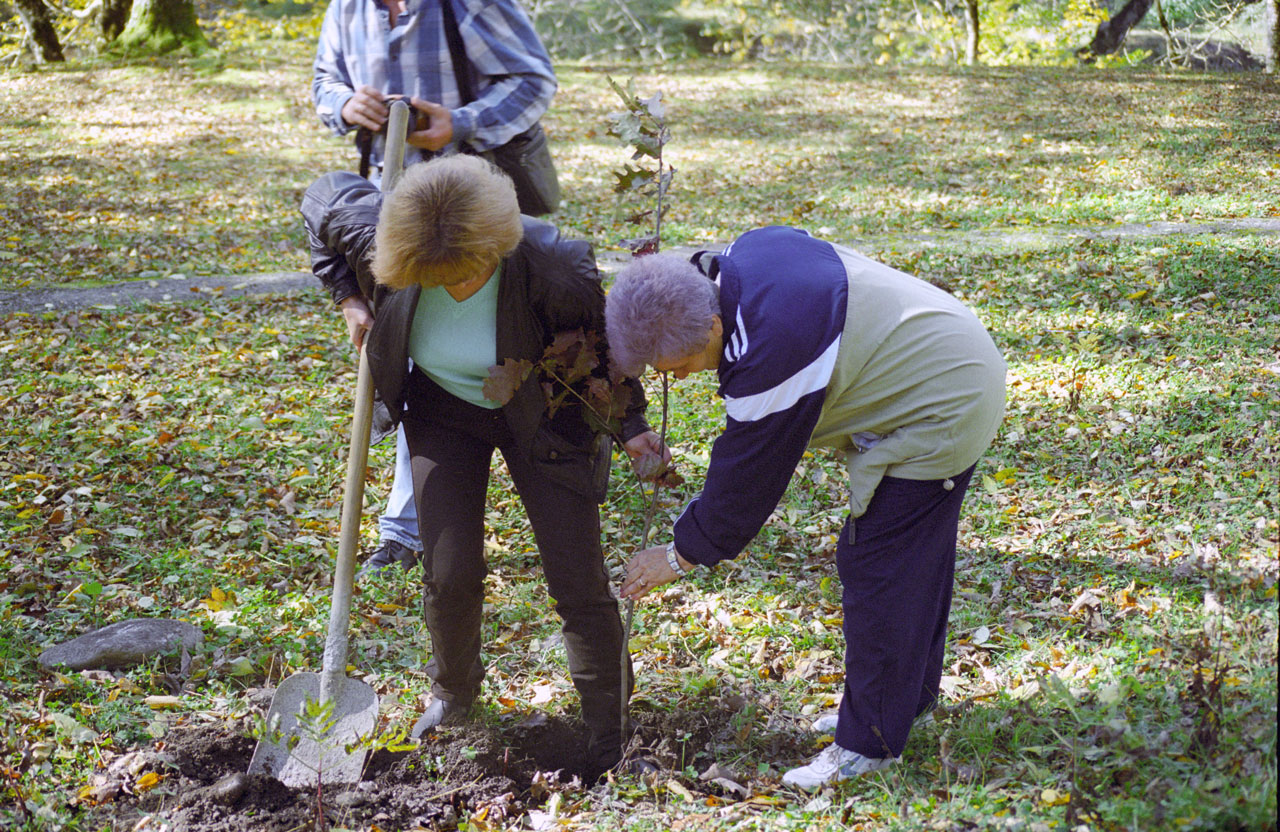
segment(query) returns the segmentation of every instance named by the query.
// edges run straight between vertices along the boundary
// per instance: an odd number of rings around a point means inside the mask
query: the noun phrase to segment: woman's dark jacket
[[[376,186],[355,174],[341,172],[324,175],[305,192],[301,209],[308,233],[313,273],[328,287],[335,304],[352,295],[363,296],[371,307],[376,321],[366,337],[366,348],[376,390],[396,424],[402,416],[409,372],[408,340],[421,290],[418,286],[396,291],[376,284],[369,265],[382,196]],[[554,225],[525,216],[523,220],[523,238],[516,250],[503,261],[497,306],[497,360],[524,359],[536,364],[556,333],[580,328],[604,334],[604,294],[591,246],[587,242],[563,239]],[[576,407],[561,411],[549,419],[540,380],[536,372],[530,374],[502,410],[518,446],[557,482],[602,501],[607,482],[611,443],[589,429]],[[621,440],[625,441],[650,429],[643,417],[645,399],[638,381],[627,380],[633,396],[622,420]]]

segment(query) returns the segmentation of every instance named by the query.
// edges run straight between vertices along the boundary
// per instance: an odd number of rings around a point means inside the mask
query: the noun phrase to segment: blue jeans
[[[397,428],[395,465],[392,486],[385,511],[379,519],[380,542],[393,541],[420,553],[422,549],[415,503],[410,457],[402,424]]]

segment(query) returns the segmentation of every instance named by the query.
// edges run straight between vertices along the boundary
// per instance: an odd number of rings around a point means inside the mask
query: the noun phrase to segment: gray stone
[[[116,623],[47,649],[38,658],[45,668],[64,666],[74,670],[97,669],[110,670],[138,665],[154,655],[175,653],[181,650],[194,650],[203,644],[203,635],[200,629],[189,623],[170,619],[135,619]]]
[[[234,772],[223,777],[209,788],[207,794],[210,800],[222,805],[230,807],[237,803],[249,787],[250,779],[245,772]]]
[[[341,808],[355,808],[367,804],[370,799],[370,795],[363,793],[357,789],[352,789],[335,794],[331,799],[332,803]]]

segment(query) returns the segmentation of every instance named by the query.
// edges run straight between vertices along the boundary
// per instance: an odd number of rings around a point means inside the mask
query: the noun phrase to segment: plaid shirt
[[[414,96],[443,105],[452,110],[453,142],[446,152],[465,142],[478,152],[500,146],[536,123],[545,112],[557,87],[549,56],[517,0],[452,0],[459,29],[472,67],[477,99],[462,107],[445,35],[440,3],[435,0],[407,0],[407,8],[391,29],[388,8],[379,0],[331,0],[324,20],[314,65],[313,94],[319,118],[339,136],[355,129],[341,118],[341,110],[359,85],[368,85],[385,93]],[[413,147],[406,147],[405,166],[432,155]],[[375,142],[371,158],[373,165],[382,165],[382,141]]]

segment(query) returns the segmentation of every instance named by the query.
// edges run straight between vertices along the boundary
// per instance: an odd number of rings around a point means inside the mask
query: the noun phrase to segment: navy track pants
[[[923,481],[886,477],[880,482],[864,516],[847,521],[836,550],[837,567],[843,587],[843,629],[846,641],[845,686],[836,734],[838,745],[872,758],[901,756],[914,718],[930,707],[938,695],[952,594],[960,507],[975,468],[947,479]]]

